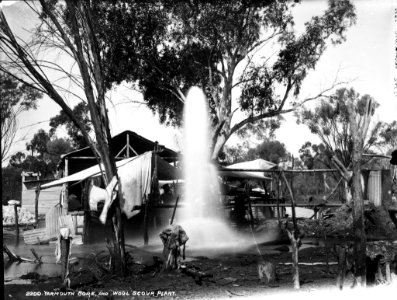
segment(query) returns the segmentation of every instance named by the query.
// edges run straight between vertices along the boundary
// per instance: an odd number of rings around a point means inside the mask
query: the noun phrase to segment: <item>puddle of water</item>
[[[19,285],[32,284],[32,281],[31,280],[17,279],[4,279],[4,285],[11,285],[9,284],[15,285]]]
[[[10,263],[9,262],[4,265],[4,279],[7,280],[14,279],[31,272],[35,272],[39,274],[44,274],[50,277],[58,276],[61,272],[61,264],[49,263],[37,264],[25,262],[20,263],[16,262]]]
[[[46,275],[50,277],[59,276],[61,272],[61,268],[60,264],[55,264],[55,243],[44,245],[25,245],[22,237],[17,241],[12,237],[3,237],[3,242],[14,252],[21,257],[34,258],[30,250],[32,247],[42,258],[43,264],[38,265],[30,263],[4,263],[4,275],[5,283],[20,284],[26,284],[32,282],[29,280],[22,280],[18,278],[30,272],[35,272],[41,275]],[[260,245],[264,242],[267,242],[269,237],[265,235],[248,233],[245,237],[241,237],[226,247],[194,247],[188,242],[186,246],[186,260],[189,261],[196,259],[193,257],[204,256],[210,258],[214,258],[228,254],[248,253],[258,254],[257,243],[262,254],[273,254],[282,253],[276,248],[282,245],[288,245],[290,244],[277,243],[270,245]],[[149,265],[153,263],[153,256],[157,256],[162,257],[163,246],[158,234],[161,230],[152,233],[150,236],[149,246],[144,246],[142,237],[140,233],[134,235],[128,232],[129,227],[126,227],[126,244],[132,245],[132,247],[126,246],[126,251],[130,252],[136,262]],[[71,257],[83,258],[95,253],[102,251],[108,253],[104,239],[108,233],[106,228],[98,227],[98,231],[93,235],[96,239],[94,243],[82,245],[73,245],[71,253]],[[309,247],[314,247],[323,246],[322,240],[316,240],[304,239],[301,249]],[[5,262],[8,262],[8,257],[5,256]]]

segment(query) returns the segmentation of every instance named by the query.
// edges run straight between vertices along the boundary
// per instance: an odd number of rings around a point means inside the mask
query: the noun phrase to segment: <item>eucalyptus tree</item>
[[[330,0],[328,7],[322,14],[307,21],[303,34],[298,34],[294,28],[293,8],[297,3],[285,0],[273,1],[163,1],[63,1],[41,0],[37,2],[26,2],[37,14],[40,20],[31,43],[17,38],[1,10],[0,17],[0,50],[2,54],[0,69],[54,100],[78,129],[104,168],[105,182],[109,182],[118,173],[110,147],[110,134],[106,103],[106,92],[121,81],[128,81],[144,95],[144,99],[150,108],[158,113],[163,123],[177,125],[181,124],[181,115],[185,92],[193,85],[201,86],[207,95],[212,121],[212,158],[216,160],[229,137],[249,124],[264,126],[263,120],[293,111],[304,103],[317,98],[330,91],[333,86],[318,92],[317,96],[299,100],[300,88],[309,71],[313,70],[328,45],[344,42],[346,30],[355,22],[354,6],[347,0]],[[115,238],[117,271],[124,272],[124,244],[119,205],[115,205],[115,213],[112,217]],[[66,100],[70,97],[87,103],[93,136],[87,130],[87,125],[75,114]],[[61,64],[60,60],[43,54],[48,49],[59,52],[58,58],[67,58],[73,62],[66,66]],[[239,109],[246,116],[241,120],[232,120]],[[232,99],[238,89],[240,93],[235,108]],[[73,87],[60,84],[60,79],[67,79]],[[49,75],[50,70],[60,75],[56,76]],[[119,188],[119,197],[122,202],[122,192]],[[78,87],[83,93],[75,92]]]
[[[316,96],[303,99],[299,97],[301,86],[308,73],[313,70],[329,44],[341,44],[345,39],[346,30],[356,21],[354,6],[347,0],[330,0],[327,8],[322,14],[313,17],[306,23],[303,33],[297,33],[294,27],[294,8],[300,1],[201,1],[197,0],[172,2],[164,0],[141,5],[139,1],[129,5],[119,1],[105,7],[98,5],[98,12],[101,29],[99,40],[106,44],[114,45],[105,49],[108,65],[108,83],[112,83],[126,80],[134,83],[134,87],[144,93],[144,100],[150,108],[158,113],[161,122],[173,125],[180,125],[184,96],[191,85],[198,85],[205,91],[209,105],[212,123],[212,159],[217,159],[224,145],[231,136],[249,125],[256,126],[260,129],[265,127],[264,120],[293,111],[307,101],[316,99],[330,91],[337,83],[323,90],[319,90]],[[141,31],[143,25],[146,35],[134,33]],[[117,28],[111,25],[115,22],[121,25]],[[240,119],[237,115],[236,111],[240,111]]]
[[[350,185],[353,156],[354,136],[351,131],[351,124],[349,120],[351,113],[348,108],[349,105],[354,107],[355,116],[357,116],[359,127],[365,126],[364,122],[370,122],[370,117],[374,114],[377,107],[379,106],[373,98],[369,95],[361,95],[353,89],[341,88],[336,91],[333,95],[324,99],[313,109],[304,108],[297,112],[298,122],[306,125],[312,133],[318,136],[325,147],[323,154],[327,155],[326,164],[332,163],[328,167],[333,167],[338,169],[345,180],[345,194],[346,200],[350,201],[351,197],[351,192]],[[382,128],[381,121],[373,124],[364,132],[362,153],[367,153],[381,142],[380,133]],[[365,109],[369,102],[371,105],[371,114],[368,118]]]
[[[364,222],[364,200],[361,182],[361,169],[365,161],[363,154],[376,144],[379,137],[379,132],[381,128],[380,123],[372,124],[371,130],[371,117],[374,115],[377,104],[373,98],[369,95],[362,96],[353,89],[342,88],[337,90],[330,98],[323,102],[313,110],[305,109],[299,113],[300,121],[307,125],[312,133],[316,134],[331,154],[333,165],[339,170],[340,174],[344,179],[346,195],[347,200],[352,202],[353,208],[353,234],[355,241],[354,245],[355,261],[355,276],[357,281],[363,285],[366,285],[366,238]]]

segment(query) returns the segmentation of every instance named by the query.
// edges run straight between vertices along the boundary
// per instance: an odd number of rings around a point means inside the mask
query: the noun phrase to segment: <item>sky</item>
[[[354,2],[357,14],[357,24],[347,30],[347,40],[343,44],[335,46],[329,45],[317,65],[315,70],[311,71],[304,82],[298,100],[318,94],[321,90],[330,86],[336,80],[349,82],[348,87],[352,87],[361,94],[371,94],[380,105],[375,119],[389,122],[397,119],[397,100],[393,92],[394,78],[397,78],[394,66],[395,48],[395,41],[394,37],[397,30],[394,19],[394,11],[396,7],[396,1],[389,0],[375,1],[359,0]],[[138,93],[133,91],[123,84],[111,92],[112,104],[108,105],[111,124],[111,131],[113,135],[128,129],[134,131],[147,138],[161,143],[175,150],[180,150],[181,140],[180,130],[159,125],[158,118],[144,105],[137,103],[127,103],[131,100],[142,102],[142,96]],[[59,112],[60,108],[50,99],[44,97],[39,103],[38,109],[21,114],[19,120],[19,129],[11,153],[25,150],[25,145],[40,128],[49,129],[48,120]],[[285,120],[281,127],[276,133],[276,139],[285,144],[288,151],[297,157],[299,148],[307,141],[318,142],[317,138],[303,125],[297,125],[293,114],[284,115]],[[307,0],[297,7],[294,13],[297,31],[301,30],[305,21],[309,20],[312,16],[320,14],[326,7],[326,1]],[[14,10],[9,16],[8,20],[22,35],[27,34],[25,29],[31,26],[26,10],[19,12]],[[15,1],[2,1],[6,17],[11,8],[16,6]],[[233,138],[227,143],[231,144],[239,142],[238,138]],[[67,134],[61,130],[59,134]]]

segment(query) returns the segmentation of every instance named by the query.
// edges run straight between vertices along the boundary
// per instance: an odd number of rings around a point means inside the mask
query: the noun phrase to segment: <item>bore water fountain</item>
[[[188,246],[201,247],[205,248],[224,247],[237,244],[237,236],[226,223],[224,218],[220,200],[218,176],[215,168],[210,162],[211,153],[210,151],[209,118],[207,102],[204,94],[199,88],[194,87],[190,89],[186,99],[184,110],[184,155],[183,162],[185,185],[185,197],[184,199],[185,207],[181,212],[179,222],[186,231],[189,237]]]

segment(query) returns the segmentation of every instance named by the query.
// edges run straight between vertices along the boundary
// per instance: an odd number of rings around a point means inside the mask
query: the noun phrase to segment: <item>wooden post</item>
[[[245,190],[248,203],[249,213],[251,221],[250,224],[251,222],[251,228],[253,229],[254,224],[253,223],[254,220],[253,215],[251,202],[250,195],[250,187],[248,183],[245,186]]]
[[[295,237],[298,233],[298,229],[297,226],[295,210],[295,202],[293,193],[291,188],[288,182],[286,177],[285,176],[284,172],[282,172],[282,175],[284,179],[288,190],[289,190],[291,197],[291,203],[292,217],[295,234]]]
[[[130,156],[130,146],[129,133],[127,133],[126,140],[126,145],[127,143],[126,148],[126,152],[128,159]]]
[[[325,174],[328,174],[324,172],[322,173],[324,185],[324,195],[326,195],[328,190],[329,190],[329,187],[327,183],[327,175]]]
[[[69,259],[71,243],[71,238],[69,228],[61,228],[60,231],[59,244],[60,250],[61,272],[61,277],[63,282],[63,286],[69,287]]]
[[[320,229],[322,232],[323,237],[324,241],[325,254],[326,262],[326,270],[329,275],[329,253],[327,238],[326,228],[325,227],[323,218],[320,218],[319,221],[320,225]]]
[[[346,249],[345,245],[340,245],[342,246],[335,246],[335,249],[337,253],[338,263],[338,269],[337,284],[337,288],[338,286],[341,291],[343,289],[344,281],[346,270]]]
[[[151,158],[152,166],[152,176],[151,189],[151,193],[148,198],[145,206],[144,221],[144,245],[148,245],[149,241],[149,236],[148,232],[149,222],[150,202],[155,201],[158,196],[157,189],[158,189],[157,172],[157,160],[158,146],[158,142],[156,141],[155,143],[154,150],[152,153],[152,160]]]
[[[65,213],[69,212],[68,211],[68,205],[69,189],[69,185],[70,184],[66,183],[64,185],[64,198],[63,207],[61,208],[65,209]],[[65,158],[65,168],[64,173],[66,178],[69,174],[69,159],[67,158]]]
[[[144,240],[144,245],[147,246],[149,242],[148,230],[149,218],[148,213],[149,207],[149,203],[150,195],[149,198],[146,202],[145,204],[144,215],[144,230],[143,234]]]
[[[15,224],[16,238],[18,241],[19,237],[19,233],[18,218],[17,204],[12,205],[14,206],[15,220]]]
[[[292,248],[292,253],[293,273],[293,281],[294,289],[300,289],[299,269],[298,255],[298,251],[300,242],[300,237],[296,238],[296,233],[293,229],[291,233],[288,229],[287,231],[288,235],[290,239]]]
[[[290,181],[290,185],[292,193],[293,193],[293,172],[290,173],[291,176]],[[292,166],[291,170],[295,169],[294,168],[294,157],[293,155],[291,156],[292,160]],[[290,195],[293,196],[293,195],[294,194]]]
[[[37,253],[34,248],[32,248],[30,249],[35,258],[35,262],[39,264],[43,263],[42,262],[41,258]]]
[[[83,228],[82,240],[84,244],[89,242],[88,241],[89,235],[90,217],[89,200],[89,195],[91,188],[93,184],[93,179],[90,179],[86,180],[83,188],[82,197],[84,213]]]
[[[390,261],[386,261],[385,264],[386,282],[390,284],[392,281],[391,271],[390,266]]]
[[[39,183],[36,189],[35,194],[36,192],[35,201],[35,226],[37,229],[38,225],[38,202],[40,193],[41,183]]]
[[[84,244],[88,243],[89,237],[89,232],[90,224],[91,218],[90,220],[90,215],[89,211],[85,211],[84,214],[84,218],[83,223],[84,221],[83,230],[83,235],[82,240]]]
[[[282,173],[280,173],[279,178],[279,191],[280,193],[279,200],[282,200],[283,198],[283,189],[281,188],[282,186],[282,184],[280,180],[282,175]],[[280,214],[281,218],[284,218],[285,216],[285,211],[282,207],[280,210]],[[284,200],[283,203],[285,202]]]
[[[281,174],[279,174],[277,181],[278,190],[277,193],[277,216],[279,224],[280,224],[280,216],[281,218],[280,213],[281,215],[280,208],[280,182],[281,184],[280,179]]]
[[[170,221],[170,225],[172,225],[175,215],[179,199],[179,195],[178,194],[176,201],[173,211],[171,220]]]
[[[295,202],[293,193],[291,188],[285,176],[284,172],[282,172],[282,175],[285,181],[288,190],[289,190],[291,197],[291,204],[293,224],[293,229],[291,232],[287,230],[288,235],[290,239],[292,248],[293,271],[293,278],[294,288],[296,289],[300,289],[299,275],[298,254],[298,250],[300,246],[300,243],[299,230],[297,226],[296,216],[295,211]]]

